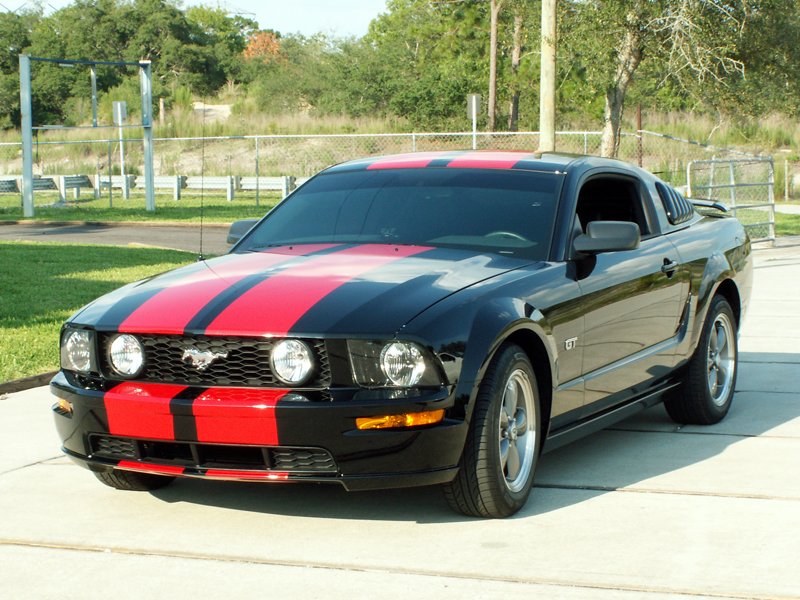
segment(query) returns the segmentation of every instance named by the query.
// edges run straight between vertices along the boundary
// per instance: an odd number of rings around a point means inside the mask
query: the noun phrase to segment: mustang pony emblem
[[[189,363],[199,371],[205,371],[217,358],[227,358],[229,352],[222,352],[202,351],[194,347],[190,347],[185,349],[182,355],[182,361]]]

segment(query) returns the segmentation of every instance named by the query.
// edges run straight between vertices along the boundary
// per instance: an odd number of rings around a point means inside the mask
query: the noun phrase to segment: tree
[[[503,4],[503,0],[490,0],[490,19],[489,76],[487,108],[488,113],[487,128],[490,131],[494,131],[495,127],[497,99],[497,67],[498,23],[499,15]]]
[[[749,3],[730,0],[654,0],[643,2],[617,2],[610,0],[574,0],[565,3],[566,19],[572,19],[570,36],[563,37],[569,52],[580,56],[587,84],[602,91],[605,101],[601,154],[614,157],[619,150],[620,130],[626,95],[637,71],[647,60],[659,63],[665,81],[672,80],[682,87],[689,86],[691,81],[712,81],[724,86],[732,75],[744,75],[744,64],[736,57],[750,9]]]

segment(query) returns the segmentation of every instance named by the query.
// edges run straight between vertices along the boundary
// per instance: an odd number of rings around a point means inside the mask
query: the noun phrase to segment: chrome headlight
[[[444,385],[444,381],[432,355],[418,344],[411,342],[394,340],[385,342],[354,340],[348,340],[348,346],[354,378],[359,385],[367,387],[427,387]]]
[[[285,339],[276,343],[271,351],[270,361],[273,373],[285,384],[297,386],[305,382],[311,375],[314,365],[313,354],[308,345],[301,341],[290,339]]]
[[[94,332],[89,330],[65,328],[61,340],[60,356],[62,369],[86,373],[96,370],[96,363],[94,355]]]
[[[416,345],[406,342],[393,342],[383,347],[380,357],[380,366],[385,376],[395,385],[403,387],[410,387],[416,385],[421,380],[426,368],[425,362],[422,354]]]
[[[144,365],[144,351],[142,346],[138,339],[134,336],[129,334],[121,334],[114,336],[108,347],[108,356],[111,367],[120,375],[127,378],[136,376],[140,373]]]

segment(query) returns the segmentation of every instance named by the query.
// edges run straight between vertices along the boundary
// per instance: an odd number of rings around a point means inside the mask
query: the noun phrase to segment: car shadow
[[[793,392],[791,375],[800,366],[800,354],[742,352],[737,392],[729,415],[719,424],[707,427],[683,426],[674,423],[660,404],[602,431],[542,456],[533,493],[525,507],[512,518],[527,518],[559,510],[623,488],[647,491],[652,488],[640,484],[718,456],[735,444],[764,434],[800,417],[800,403],[782,399]],[[411,522],[426,524],[458,522],[472,520],[450,511],[438,487],[429,487],[359,492],[347,492],[337,485],[311,484],[265,484],[190,480],[180,480],[171,486],[151,493],[162,501],[173,503],[185,502],[251,512],[330,519]],[[785,380],[786,390],[766,388],[767,379]],[[769,364],[769,374],[759,375],[765,364]]]

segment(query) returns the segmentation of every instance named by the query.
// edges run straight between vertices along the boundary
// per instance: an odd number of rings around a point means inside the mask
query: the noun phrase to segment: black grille
[[[93,454],[114,459],[131,459],[136,458],[136,445],[134,441],[130,439],[102,436],[93,436],[92,441],[92,450]]]
[[[145,349],[145,370],[136,380],[199,386],[286,387],[272,374],[269,358],[274,342],[268,339],[260,338],[160,335],[138,335]],[[324,342],[317,340],[305,340],[315,354],[316,373],[304,387],[316,388],[329,387],[331,376]],[[198,370],[189,362],[183,360],[183,354],[189,348],[195,348],[202,352],[208,351],[222,355],[203,370]],[[101,334],[101,341],[103,369],[110,379],[115,377],[108,363],[108,348],[113,334]]]
[[[275,469],[281,471],[303,471],[326,472],[336,472],[336,467],[333,458],[327,451],[319,449],[287,448],[274,448],[270,450],[271,459]]]
[[[99,435],[91,435],[90,440],[91,453],[97,457],[115,460],[130,459],[139,459],[146,462],[202,469],[217,469],[221,468],[266,471],[278,471],[302,474],[335,474],[337,470],[336,462],[328,451],[320,448],[294,447],[268,447],[164,441],[155,441]]]

